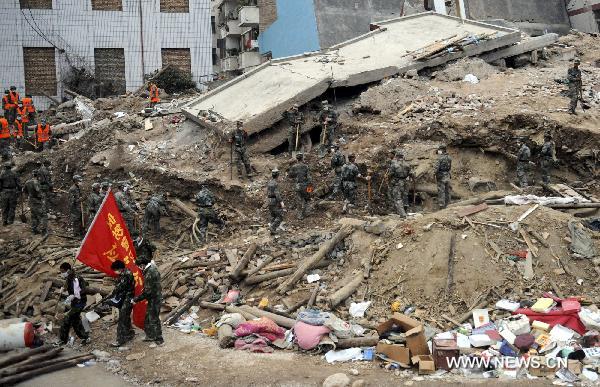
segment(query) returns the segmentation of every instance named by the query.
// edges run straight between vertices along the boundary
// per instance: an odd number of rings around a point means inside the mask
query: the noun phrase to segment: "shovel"
[[[21,223],[27,223],[27,216],[25,215],[24,206],[22,195],[21,196],[21,208],[20,219]]]
[[[292,158],[295,159],[296,159],[296,155],[298,154],[298,150],[300,146],[300,136],[299,138],[300,130],[300,124],[296,124],[296,133],[294,150],[292,152]]]

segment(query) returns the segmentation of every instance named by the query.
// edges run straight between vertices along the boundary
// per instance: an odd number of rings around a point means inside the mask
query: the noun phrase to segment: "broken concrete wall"
[[[566,11],[565,0],[465,0],[465,4],[468,17],[475,20],[504,19],[511,21],[516,22],[518,26],[526,32],[535,35],[541,35],[544,31],[562,34],[568,33],[570,26],[569,18]]]
[[[369,27],[371,23],[394,18],[401,16],[404,0],[382,0],[360,1],[336,0],[314,0],[320,44],[321,48],[326,48],[347,40],[369,32]],[[406,1],[405,10],[416,11],[425,11],[422,2],[420,9],[417,5],[415,1]]]
[[[567,0],[567,11],[573,28],[583,32],[592,33],[600,32],[600,0]]]

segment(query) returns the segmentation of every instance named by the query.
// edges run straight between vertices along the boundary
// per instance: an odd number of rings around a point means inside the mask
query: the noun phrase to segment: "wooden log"
[[[268,318],[272,320],[280,326],[287,328],[292,328],[296,321],[292,319],[273,313],[269,312],[253,307],[246,305],[242,305],[238,308],[246,312],[259,317],[264,317]]]
[[[309,295],[305,297],[304,297],[299,301],[293,305],[289,307],[286,311],[287,314],[290,314],[294,312],[304,305],[308,303],[310,300],[311,296]]]
[[[492,191],[485,193],[476,196],[472,198],[450,204],[449,203],[448,207],[457,207],[461,206],[474,205],[483,203],[488,200],[502,199],[506,196],[514,194],[512,191]]]
[[[335,308],[335,307],[341,303],[353,294],[361,284],[363,280],[363,273],[359,272],[352,281],[351,281],[331,295],[328,299],[328,304],[331,309]]]
[[[196,219],[198,215],[179,199],[175,199],[171,201],[176,207],[180,209],[183,213],[194,219]]]
[[[17,374],[31,369],[40,368],[40,365],[56,359],[59,354],[63,349],[62,347],[58,348],[55,348],[45,353],[35,356],[30,357],[30,358],[6,368],[0,370],[0,376],[7,376]]]
[[[336,345],[336,349],[345,349],[357,347],[369,347],[376,346],[379,341],[379,337],[380,336],[377,335],[373,336],[358,337],[345,339],[339,339]]]
[[[531,236],[533,236],[543,247],[547,248],[551,247],[549,245],[543,237],[536,231],[530,228],[527,228],[527,230]]]
[[[44,353],[51,350],[53,348],[50,346],[44,346],[26,351],[20,352],[16,354],[7,356],[0,359],[0,368],[20,362],[33,356],[39,354]]]
[[[228,313],[238,313],[248,320],[253,320],[258,319],[259,316],[247,310],[242,309],[239,307],[231,305],[227,305],[224,310]]]
[[[256,243],[252,243],[248,248],[236,266],[231,273],[230,276],[232,279],[238,281],[240,277],[242,272],[248,265],[251,260],[255,254],[258,247]]]
[[[277,289],[278,294],[283,294],[291,289],[294,284],[300,280],[307,270],[312,266],[324,259],[327,254],[334,249],[336,245],[342,241],[352,233],[352,227],[342,227],[333,238],[324,243],[315,254],[303,261],[289,279],[283,282]]]
[[[310,298],[307,304],[307,309],[309,309],[313,307],[315,303],[317,296],[320,290],[320,284],[318,281],[315,285],[314,289],[312,290]]]
[[[271,272],[265,274],[259,275],[255,275],[251,277],[247,277],[244,281],[245,284],[250,285],[257,284],[266,281],[285,276],[289,275],[295,272],[295,268],[288,269]]]
[[[207,286],[202,289],[198,289],[195,294],[193,298],[186,302],[182,307],[178,308],[176,312],[171,315],[173,316],[166,316],[164,325],[169,325],[173,323],[178,320],[180,316],[187,312],[193,305],[197,304],[201,296],[207,291]]]
[[[220,311],[224,311],[227,305],[215,303],[205,301],[201,301],[197,304],[202,308],[206,309],[210,309]]]
[[[555,209],[573,209],[600,208],[600,203],[597,203],[591,202],[589,203],[582,203],[560,204],[554,204],[544,205],[547,207]]]
[[[92,359],[96,356],[90,354],[83,357],[79,357],[74,359],[61,361],[61,362],[45,366],[45,367],[38,368],[14,375],[6,377],[0,378],[0,385],[6,385],[15,384],[19,382],[33,378],[41,375],[60,370],[74,366],[84,361]]]
[[[437,188],[435,184],[419,184],[414,187],[414,191],[417,192],[423,192],[429,194],[427,195],[436,196],[437,198],[438,192]],[[462,199],[462,196],[458,194],[453,190],[452,189],[450,193],[452,199]]]

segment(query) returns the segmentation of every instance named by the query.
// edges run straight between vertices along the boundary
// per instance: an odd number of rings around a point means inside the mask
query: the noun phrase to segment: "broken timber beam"
[[[336,349],[346,349],[356,347],[372,347],[377,345],[379,341],[379,335],[373,335],[375,336],[355,337],[356,338],[339,339],[336,345]]]
[[[234,280],[238,281],[239,280],[243,270],[247,267],[250,261],[255,254],[258,247],[256,243],[252,243],[248,248],[242,257],[239,261],[237,265],[230,274],[230,277]]]
[[[334,249],[337,244],[342,241],[352,233],[352,227],[342,227],[333,238],[324,243],[315,254],[303,261],[289,279],[282,283],[277,289],[278,294],[283,294],[289,290],[300,279],[309,268],[322,260],[330,251]]]
[[[197,218],[197,213],[192,210],[185,204],[180,200],[175,198],[172,202],[176,207],[180,209],[183,213],[189,216],[194,219]]]
[[[364,278],[362,272],[359,272],[352,281],[351,281],[331,295],[328,299],[328,304],[330,308],[334,308],[345,300],[353,294],[361,284]]]
[[[253,307],[246,305],[240,305],[239,309],[247,313],[260,317],[264,317],[268,318],[272,320],[280,326],[290,329],[295,325],[296,321],[292,319],[273,313],[266,311]]]

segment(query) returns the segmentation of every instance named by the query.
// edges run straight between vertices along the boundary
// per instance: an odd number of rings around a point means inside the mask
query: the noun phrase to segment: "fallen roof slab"
[[[409,70],[435,66],[466,56],[477,55],[520,42],[520,33],[516,30],[429,12],[380,22],[374,25],[374,31],[322,51],[298,56],[270,61],[185,105],[182,110],[188,117],[202,125],[226,131],[232,128],[235,121],[242,120],[250,134],[262,131],[281,119],[281,115],[295,103],[302,105],[321,95],[330,87],[352,86],[374,82]],[[457,50],[448,50],[445,43],[464,39],[471,43]],[[433,55],[417,60],[416,56],[432,47],[440,49]]]
[[[488,62],[493,62],[497,60],[510,57],[537,50],[557,42],[559,37],[558,34],[551,33],[536,37],[528,38],[517,44],[492,52],[487,53],[481,56],[482,59]]]

